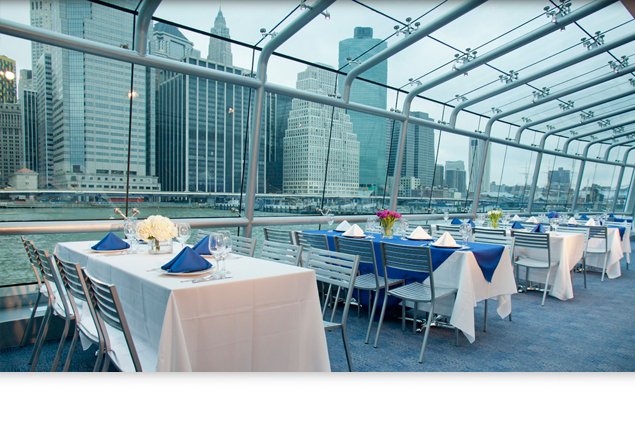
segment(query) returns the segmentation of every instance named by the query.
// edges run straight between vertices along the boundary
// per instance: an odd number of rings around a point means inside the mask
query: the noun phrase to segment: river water
[[[113,208],[104,207],[86,208],[51,207],[49,208],[0,208],[0,227],[3,221],[79,220],[122,219],[119,215],[114,215]],[[20,236],[12,236],[0,235],[0,286],[36,282],[35,276],[28,261]],[[171,218],[198,218],[233,217],[237,215],[231,211],[194,207],[140,207],[141,214],[137,217],[143,218],[157,214]],[[24,238],[33,241],[36,247],[52,252],[57,242],[91,240],[95,241],[99,240],[105,236],[105,232],[95,233],[76,233],[29,235]],[[264,231],[262,227],[254,227],[252,234],[257,240],[256,255],[259,255],[261,245],[264,238]],[[317,225],[290,225],[276,228],[297,230],[308,229],[316,229]],[[255,212],[254,216],[273,216],[280,215],[287,216],[290,214],[279,214],[268,212]],[[192,229],[192,235],[187,243],[191,245],[196,244],[197,229]],[[230,228],[233,234],[238,234],[238,228]],[[124,238],[123,231],[116,233],[119,237]]]

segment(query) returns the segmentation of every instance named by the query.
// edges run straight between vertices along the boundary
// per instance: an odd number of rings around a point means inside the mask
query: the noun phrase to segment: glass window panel
[[[632,167],[624,168],[624,172],[618,194],[618,198],[615,207],[615,213],[622,213],[626,210],[626,206],[629,194],[631,193],[634,170]]]
[[[578,211],[597,212],[610,211],[614,200],[616,183],[619,171],[617,166],[603,164],[599,163],[587,162],[583,173],[579,196],[578,197]]]

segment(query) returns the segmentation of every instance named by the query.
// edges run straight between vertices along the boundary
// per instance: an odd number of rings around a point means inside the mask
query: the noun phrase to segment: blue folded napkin
[[[524,227],[519,221],[515,221],[513,225],[512,224],[512,229],[524,229]]]
[[[131,246],[111,232],[100,241],[96,244],[91,247],[91,249],[100,251],[104,251],[121,250],[126,249]]]
[[[191,248],[197,253],[200,255],[211,255],[210,251],[209,250],[209,236],[210,235],[206,236],[194,246]]]
[[[544,226],[543,228],[542,224],[537,224],[532,231],[532,232],[541,233],[545,233]]]
[[[452,221],[451,224],[456,225],[456,224],[460,224],[462,223],[461,220],[455,217]]]
[[[190,247],[185,247],[175,258],[161,267],[162,269],[172,273],[178,273],[198,271],[204,270],[209,268],[213,265],[206,260]]]
[[[583,220],[589,220],[588,216],[587,216],[583,214],[583,215],[580,216],[580,219]]]

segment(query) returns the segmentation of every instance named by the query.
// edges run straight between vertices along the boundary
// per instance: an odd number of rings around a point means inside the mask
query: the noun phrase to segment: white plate
[[[199,271],[191,272],[180,272],[178,273],[168,272],[162,269],[161,268],[161,273],[166,275],[175,276],[181,276],[198,277],[203,276],[213,271],[215,269],[212,267],[207,269]]]
[[[427,239],[421,238],[416,238],[408,237],[409,240],[414,240],[425,241],[434,240],[431,238],[425,238]]]
[[[439,245],[432,243],[429,245],[441,248],[460,248],[463,246],[461,245]]]
[[[365,238],[366,236],[365,234],[363,235],[356,236],[352,235],[342,235],[343,237],[352,238]]]
[[[123,248],[125,249],[115,250],[95,250],[91,249],[92,252],[96,253],[111,254],[116,253],[120,253],[128,251],[131,248]]]
[[[334,231],[339,232],[345,232],[347,229],[340,230],[336,229],[334,229]]]

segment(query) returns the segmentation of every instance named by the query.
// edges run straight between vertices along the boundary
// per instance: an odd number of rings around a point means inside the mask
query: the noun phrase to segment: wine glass
[[[470,237],[472,230],[471,225],[466,221],[467,222],[462,222],[459,228],[459,231],[462,236],[464,240],[464,246],[467,246],[467,242],[469,237]]]
[[[208,245],[210,253],[213,257],[216,262],[216,269],[213,276],[213,279],[221,279],[222,275],[218,261],[223,252],[225,247],[224,238],[223,234],[217,233],[211,233],[209,236]]]
[[[191,235],[191,228],[189,224],[187,223],[178,223],[177,226],[177,241],[181,244],[181,248],[184,248],[187,241]]]
[[[334,215],[330,213],[327,216],[327,222],[329,226],[328,232],[333,232],[333,230],[332,226],[334,222]]]
[[[449,219],[449,211],[447,210],[445,210],[443,214],[443,218],[446,223],[446,225]]]
[[[127,218],[124,223],[124,233],[130,244],[130,248],[127,253],[136,253],[138,248],[138,240],[136,234],[136,220],[132,218]]]
[[[374,233],[376,228],[376,223],[377,223],[375,215],[367,218],[366,227],[366,233],[368,233],[368,234],[367,238],[373,238],[372,233]]]
[[[222,234],[224,238],[225,244],[225,248],[222,254],[222,258],[223,266],[222,272],[223,278],[232,273],[226,269],[226,265],[225,260],[227,256],[231,253],[232,249],[232,236],[230,230],[219,230],[218,233]]]
[[[401,236],[400,239],[405,241],[407,239],[406,235],[409,224],[408,220],[404,218],[400,218],[400,220],[398,230],[398,234]]]
[[[559,218],[555,217],[551,217],[550,222],[551,228],[554,233],[557,233],[557,229],[559,225]]]
[[[482,227],[485,221],[485,214],[482,214],[482,213],[478,215],[475,223],[477,227]]]

